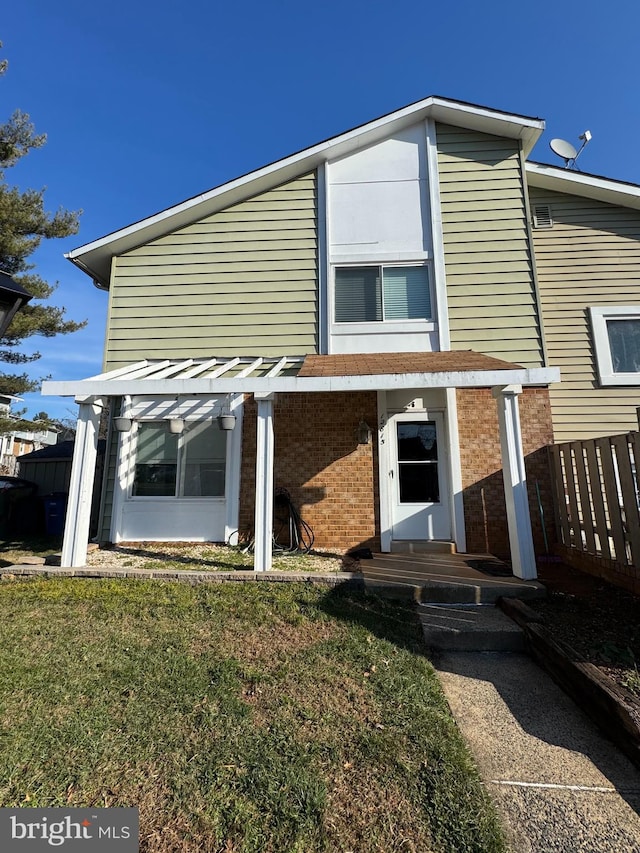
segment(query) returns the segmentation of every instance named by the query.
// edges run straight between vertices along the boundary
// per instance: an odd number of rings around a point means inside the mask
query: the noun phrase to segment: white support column
[[[526,477],[518,403],[518,395],[523,391],[520,385],[493,387],[492,393],[497,403],[504,485],[511,556],[514,575],[525,580],[535,579],[537,574],[527,491]]]
[[[236,416],[236,423],[234,429],[230,432],[227,442],[226,476],[227,490],[225,530],[225,540],[229,545],[238,545],[238,532],[240,501],[240,489],[243,427],[244,394],[231,394],[229,411]]]
[[[274,393],[256,393],[257,412],[256,478],[254,536],[254,571],[269,571],[272,566],[273,505],[274,471],[274,448],[273,407]]]
[[[101,409],[95,400],[80,403],[70,483],[61,561],[61,567],[71,568],[84,566],[86,561],[97,453],[98,433]]]
[[[449,447],[449,472],[451,487],[451,510],[453,538],[457,549],[460,553],[466,552],[466,533],[464,511],[462,480],[457,402],[457,393],[456,388],[446,388],[446,394],[447,406],[445,415],[446,419]]]

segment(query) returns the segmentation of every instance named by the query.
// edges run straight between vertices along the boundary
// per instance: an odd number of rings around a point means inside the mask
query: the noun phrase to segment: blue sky
[[[48,133],[48,143],[7,173],[7,179],[22,188],[47,186],[47,208],[83,209],[79,236],[47,243],[33,257],[42,276],[60,283],[55,299],[74,319],[89,319],[85,331],[34,343],[44,356],[30,372],[65,380],[100,372],[108,295],[95,289],[88,278],[62,257],[64,252],[281,157],[426,96],[436,94],[546,119],[546,130],[532,158],[561,165],[548,148],[549,139],[560,136],[579,146],[578,136],[588,127],[594,136],[578,162],[583,170],[640,184],[640,162],[636,154],[640,122],[638,41],[640,10],[637,0],[587,1],[570,7],[546,0],[530,4],[494,0],[450,3],[364,0],[326,0],[322,3],[195,0],[184,4],[162,0],[63,0],[21,0],[2,11],[0,33],[10,70],[0,81],[0,122],[17,107],[29,113],[38,131]],[[72,401],[30,395],[25,401],[31,414],[42,409],[63,418],[76,411]]]

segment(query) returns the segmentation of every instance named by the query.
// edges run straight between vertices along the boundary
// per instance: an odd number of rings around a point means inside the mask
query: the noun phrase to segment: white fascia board
[[[429,97],[263,167],[66,253],[65,257],[101,284],[108,287],[111,258],[191,223],[196,218],[206,217],[224,208],[279,185],[330,160],[341,158],[361,148],[369,146],[395,132],[430,116],[443,122],[498,135],[522,139],[527,155],[545,127],[542,120],[495,111],[487,108],[434,97]]]
[[[494,135],[522,140],[524,153],[528,156],[545,128],[545,122],[541,119],[516,115],[468,104],[456,104],[440,98],[433,98],[433,105],[430,111],[430,115],[434,120]]]
[[[264,377],[192,379],[138,379],[47,381],[42,384],[43,396],[79,396],[84,398],[98,396],[149,395],[167,397],[190,395],[289,393],[393,390],[416,388],[462,388],[516,385],[547,385],[561,380],[559,368],[516,368],[504,370],[435,372],[398,374],[309,377]]]
[[[527,182],[529,186],[593,199],[612,204],[636,209],[640,209],[640,185],[616,181],[602,177],[585,174],[549,165],[534,163],[526,163]]]

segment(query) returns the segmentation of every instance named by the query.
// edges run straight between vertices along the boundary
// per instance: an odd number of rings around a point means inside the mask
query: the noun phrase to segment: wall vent
[[[534,206],[534,228],[549,228],[553,227],[553,222],[550,205],[546,204],[539,204]]]

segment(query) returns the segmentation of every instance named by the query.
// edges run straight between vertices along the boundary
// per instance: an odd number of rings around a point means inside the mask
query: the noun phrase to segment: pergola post
[[[522,391],[521,385],[496,386],[491,390],[497,404],[504,486],[511,557],[514,575],[525,580],[535,579],[537,575],[529,506],[518,401],[518,396]]]
[[[86,562],[97,454],[98,435],[101,407],[94,398],[80,404],[74,448],[61,560],[61,566],[68,568],[83,567]]]
[[[256,479],[255,490],[254,549],[254,571],[269,571],[272,566],[274,462],[273,400],[275,395],[271,393],[255,393],[254,397],[257,403]]]

